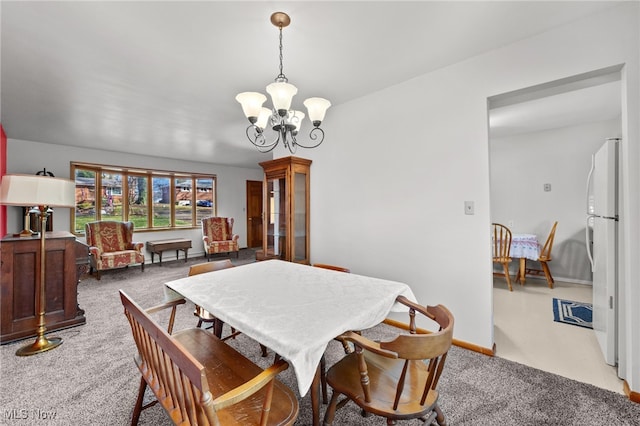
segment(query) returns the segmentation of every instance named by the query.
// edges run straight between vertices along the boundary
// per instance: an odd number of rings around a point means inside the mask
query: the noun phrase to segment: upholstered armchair
[[[91,257],[91,261],[90,274],[95,268],[98,281],[100,278],[100,274],[102,270],[126,267],[136,264],[141,264],[142,271],[144,271],[144,254],[142,251],[144,244],[140,242],[132,242],[134,226],[132,222],[106,221],[96,221],[85,224],[86,241],[89,246]]]
[[[234,219],[222,217],[208,217],[201,220],[204,249],[207,260],[210,260],[210,254],[236,252],[236,256],[240,255],[238,243],[239,235],[233,233],[233,229]]]

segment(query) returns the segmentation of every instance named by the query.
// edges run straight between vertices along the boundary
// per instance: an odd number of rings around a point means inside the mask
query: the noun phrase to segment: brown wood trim
[[[636,403],[640,403],[640,392],[638,392],[631,390],[626,380],[623,380],[623,390],[624,392],[631,401]]]
[[[495,356],[495,343],[492,348],[488,348],[477,345],[467,342],[455,339],[453,339],[453,344],[464,349],[480,353],[484,355],[491,356]]]

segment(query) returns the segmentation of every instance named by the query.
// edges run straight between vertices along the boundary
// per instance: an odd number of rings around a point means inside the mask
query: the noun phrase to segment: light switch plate
[[[465,214],[468,215],[474,215],[474,202],[472,201],[465,201],[464,204]]]

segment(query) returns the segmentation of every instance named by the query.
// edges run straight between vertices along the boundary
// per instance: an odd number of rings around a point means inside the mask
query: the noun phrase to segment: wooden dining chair
[[[321,387],[323,402],[324,404],[328,403],[328,396],[326,378],[326,359],[324,354],[320,362],[320,369]],[[331,270],[339,272],[350,273],[350,269],[345,267],[335,265],[320,263],[314,263],[313,266],[314,267]],[[334,340],[340,341],[343,347],[345,354],[347,354],[353,351],[351,347],[347,341],[340,338],[341,337],[336,337]]]
[[[408,324],[394,324],[398,331],[396,337],[388,341],[373,341],[356,333],[346,332],[342,337],[355,344],[356,350],[333,365],[327,372],[327,381],[333,390],[331,400],[325,414],[324,425],[332,425],[337,409],[352,401],[365,412],[385,417],[389,426],[398,420],[419,419],[429,426],[434,422],[441,426],[445,425],[445,417],[438,405],[439,394],[436,388],[444,366],[447,354],[452,342],[454,319],[450,311],[442,305],[432,306],[422,306],[401,296],[396,300],[409,308]],[[416,316],[434,321],[439,327],[439,331],[431,333],[418,333],[416,327]],[[341,394],[346,398],[339,401]]]
[[[350,269],[345,267],[335,265],[320,263],[314,263],[313,266],[314,267],[347,273],[350,273]],[[352,352],[352,348],[346,341],[342,340],[338,337],[334,340],[338,340],[342,343],[345,354]]]
[[[192,265],[189,269],[188,276],[192,276],[204,273],[216,271],[234,267],[233,263],[228,259],[218,261],[206,262]],[[197,327],[201,327],[203,323],[209,323],[213,325],[216,321],[216,317],[204,309],[197,305],[195,305],[194,315],[199,318],[198,319]],[[232,329],[232,333],[234,333],[235,329]]]
[[[556,229],[558,222],[556,221],[553,225],[537,260],[540,263],[541,269],[529,268],[526,267],[526,258],[525,261],[525,275],[541,276],[544,275],[547,281],[549,288],[553,290],[554,280],[550,270],[548,264],[552,259],[551,255]],[[519,271],[517,280],[519,280],[521,275],[521,271]]]
[[[511,231],[504,225],[496,223],[492,223],[492,249],[493,263],[499,263],[503,267],[503,272],[494,272],[493,276],[505,276],[509,290],[512,291],[512,286],[509,271],[509,265],[512,260],[510,254],[512,235]]]
[[[137,425],[142,411],[159,402],[175,425],[270,425],[277,426],[292,425],[296,419],[299,411],[297,398],[293,391],[276,379],[277,375],[288,368],[288,363],[280,359],[264,370],[212,334],[200,328],[185,329],[171,335],[159,326],[150,315],[121,290],[120,295],[125,314],[129,322],[138,352],[135,361],[142,378],[131,421],[131,425]],[[143,406],[145,391],[148,386],[157,399]]]
[[[188,276],[192,276],[200,274],[222,270],[234,267],[234,266],[230,259],[218,260],[220,261],[206,262],[192,265],[189,269]],[[198,318],[197,328],[201,327],[203,323],[210,323],[214,326],[218,320],[215,316],[206,310],[199,306],[195,305],[194,315]],[[233,338],[240,333],[232,327],[231,330],[231,334],[221,340],[226,340],[230,338]],[[262,354],[263,358],[267,356],[267,349],[264,345],[260,344]],[[220,320],[220,328],[223,324]]]
[[[318,263],[314,263],[313,266],[316,267],[326,269],[333,270],[341,272],[350,273],[350,269],[345,267],[328,264]]]

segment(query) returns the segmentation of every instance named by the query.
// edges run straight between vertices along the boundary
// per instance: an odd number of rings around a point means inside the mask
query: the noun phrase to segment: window
[[[71,163],[71,176],[74,176],[76,185],[76,207],[72,214],[72,228],[76,234],[83,234],[87,222],[98,220],[132,221],[136,230],[169,229],[200,227],[202,218],[216,215],[216,176],[155,170],[145,170],[81,163]]]

